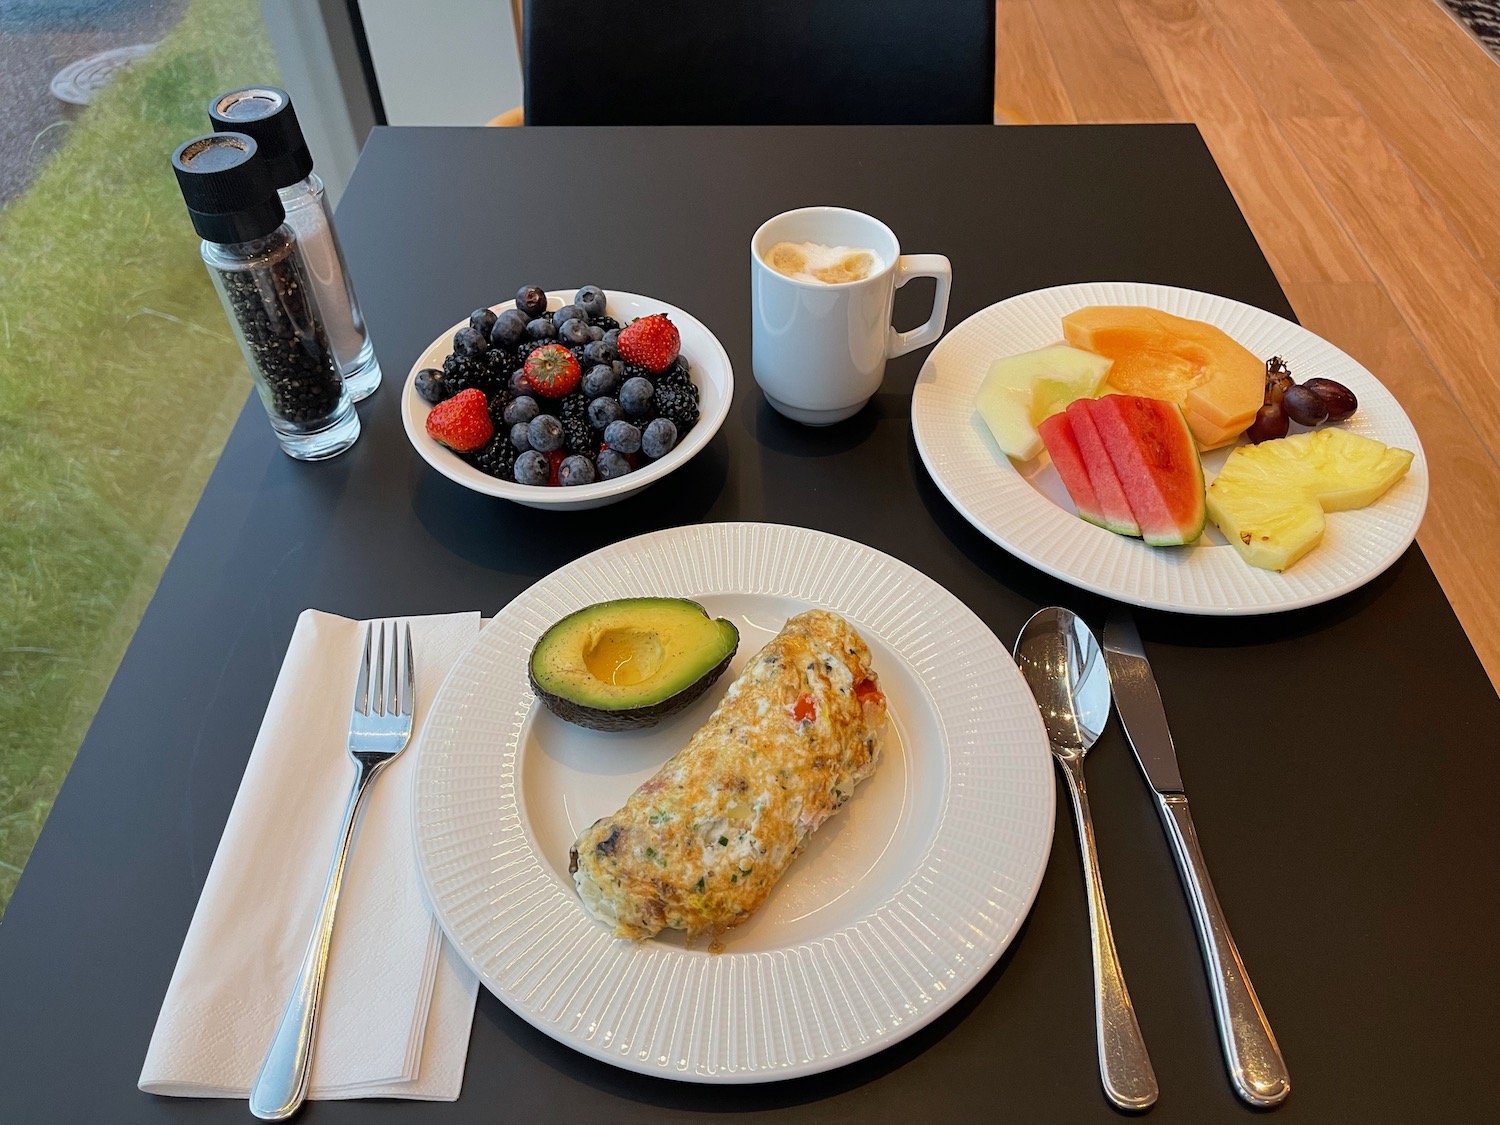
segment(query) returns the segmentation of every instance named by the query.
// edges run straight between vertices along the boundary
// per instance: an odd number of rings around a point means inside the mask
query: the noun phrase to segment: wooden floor
[[[1421,434],[1431,473],[1431,500],[1419,540],[1494,684],[1500,685],[1500,67],[1432,0],[997,0],[997,118],[1017,123],[1194,121],[1199,127],[1302,323],[1361,361],[1396,394]]]

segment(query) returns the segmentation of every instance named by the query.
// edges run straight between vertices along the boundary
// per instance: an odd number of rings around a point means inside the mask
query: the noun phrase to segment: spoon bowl
[[[1111,688],[1102,648],[1086,623],[1071,611],[1058,606],[1040,610],[1027,621],[1015,646],[1014,657],[1039,707],[1053,752],[1058,755],[1076,755],[1080,760],[1097,740],[1108,721],[1112,703]]]
[[[1109,1101],[1124,1110],[1143,1110],[1155,1103],[1159,1090],[1120,968],[1107,912],[1082,766],[1085,756],[1107,724],[1112,705],[1112,691],[1102,648],[1085,621],[1063,607],[1041,609],[1025,623],[1012,653],[1037,702],[1052,751],[1068,783],[1078,829],[1088,896],[1095,990],[1096,1034],[1102,1084]]]

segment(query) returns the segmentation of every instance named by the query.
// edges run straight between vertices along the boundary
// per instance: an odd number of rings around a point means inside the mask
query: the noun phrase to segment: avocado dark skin
[[[652,726],[695,702],[725,672],[737,649],[740,634],[726,619],[712,619],[700,604],[681,598],[632,598],[600,603],[579,610],[557,622],[540,637],[528,662],[529,681],[535,694],[548,709],[565,721],[599,731],[626,731]]]

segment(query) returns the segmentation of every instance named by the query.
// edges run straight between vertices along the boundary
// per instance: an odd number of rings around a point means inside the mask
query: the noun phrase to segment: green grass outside
[[[170,153],[183,140],[209,129],[204,106],[214,92],[236,84],[275,81],[278,74],[257,3],[246,0],[191,0],[182,20],[152,55],[121,75],[71,127],[70,136],[25,194],[0,213],[0,914],[4,909],[76,751],[220,451],[250,382],[205,270],[169,164]]]

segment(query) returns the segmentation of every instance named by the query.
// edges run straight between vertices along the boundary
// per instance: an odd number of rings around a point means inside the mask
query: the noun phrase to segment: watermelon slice
[[[1044,419],[1036,427],[1053,464],[1076,507],[1079,516],[1088,522],[1105,527],[1105,518],[1089,476],[1071,424],[1065,412],[1058,412]]]
[[[1109,395],[1097,400],[1085,400],[1088,411],[1146,543],[1157,546],[1182,545],[1196,540],[1204,529],[1206,517],[1205,487],[1202,467],[1191,432],[1180,408],[1174,403],[1139,396]]]
[[[1129,536],[1141,536],[1141,530],[1121,481],[1107,452],[1093,416],[1094,399],[1079,399],[1070,404],[1066,410],[1081,457],[1098,500],[1098,510],[1102,518],[1089,520],[1114,533]]]

